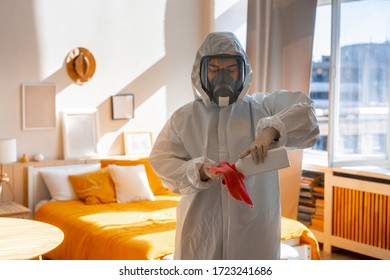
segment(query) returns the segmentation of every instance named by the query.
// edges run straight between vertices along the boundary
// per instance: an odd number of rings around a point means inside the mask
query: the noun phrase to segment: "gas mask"
[[[244,73],[244,60],[239,56],[218,55],[220,56],[211,56],[203,58],[201,64],[201,79],[203,88],[208,95],[211,101],[217,104],[221,107],[228,106],[236,101],[243,87]]]

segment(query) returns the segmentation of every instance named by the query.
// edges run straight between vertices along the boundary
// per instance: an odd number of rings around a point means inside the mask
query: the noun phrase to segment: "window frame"
[[[328,114],[327,151],[319,151],[309,150],[305,151],[305,157],[312,159],[317,158],[319,162],[326,163],[327,166],[332,167],[368,165],[383,166],[390,165],[390,100],[388,100],[387,127],[387,145],[384,158],[381,158],[376,156],[371,158],[359,154],[346,156],[346,160],[341,161],[336,159],[336,150],[335,143],[339,143],[339,123],[340,103],[338,102],[340,95],[340,51],[341,10],[342,0],[320,0],[316,6],[331,5],[331,35],[330,46],[329,69],[329,77],[328,106],[329,113]],[[388,92],[390,92],[390,80],[388,83]]]

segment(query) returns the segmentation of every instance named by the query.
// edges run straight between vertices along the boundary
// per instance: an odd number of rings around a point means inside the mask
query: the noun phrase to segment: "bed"
[[[180,197],[166,189],[153,171],[147,159],[131,160],[121,160],[107,159],[95,164],[77,164],[60,166],[28,167],[28,195],[29,206],[32,210],[34,219],[55,225],[64,232],[64,241],[55,249],[44,256],[49,259],[64,260],[155,260],[170,259],[174,251],[174,246],[176,219],[176,210]],[[308,246],[311,252],[310,259],[319,259],[318,244],[314,236],[303,224],[291,219],[283,218],[282,223],[282,242],[295,248],[299,246]],[[133,186],[144,185],[131,194],[124,193],[123,188],[116,188],[127,184]],[[104,190],[97,188],[96,185],[106,185]],[[298,256],[293,259],[305,259],[306,257]],[[141,198],[136,196],[144,191]],[[127,176],[131,170],[133,176]],[[133,180],[136,176],[139,180]]]
[[[66,260],[136,259],[140,260],[151,259],[162,259],[174,252],[175,219],[175,211],[180,197],[164,188],[151,169],[146,159],[141,159],[134,161],[103,160],[98,164],[87,164],[63,166],[39,167],[28,167],[29,206],[33,211],[34,219],[55,225],[63,230],[65,237],[63,243],[45,256],[47,259]],[[153,193],[153,200],[141,200],[129,202],[123,201],[119,203],[115,200],[110,202],[107,193],[104,199],[106,203],[97,203],[87,204],[85,200],[78,198],[74,199],[63,191],[53,189],[53,185],[63,189],[70,188],[63,181],[69,176],[98,181],[97,177],[109,179],[106,173],[102,174],[101,170],[107,168],[109,164],[121,165],[125,167],[144,165],[144,172],[139,175],[145,175]],[[52,195],[56,196],[56,201],[52,201]],[[136,184],[133,179],[131,183]]]
[[[310,229],[300,222],[294,219],[282,217],[281,230],[281,240],[282,244],[292,247],[298,255],[289,255],[286,253],[286,259],[299,260],[320,260],[320,251],[318,242],[315,236]],[[283,249],[282,254],[283,256]]]

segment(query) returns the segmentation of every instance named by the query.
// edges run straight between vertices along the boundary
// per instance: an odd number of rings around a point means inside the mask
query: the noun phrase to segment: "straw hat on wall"
[[[69,53],[66,58],[66,63],[67,71],[72,80],[78,84],[82,84],[86,82],[92,78],[96,69],[96,63],[94,58],[90,51],[84,48],[80,47],[76,48]]]

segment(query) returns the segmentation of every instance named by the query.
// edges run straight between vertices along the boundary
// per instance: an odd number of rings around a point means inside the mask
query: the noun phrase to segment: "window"
[[[316,143],[312,149],[312,151],[318,151],[327,152],[328,134],[329,96],[330,52],[331,44],[331,7],[330,2],[318,6],[316,14],[316,19],[314,36],[313,53],[310,90],[310,96],[314,101],[318,121],[320,128],[320,135]]]
[[[310,96],[314,100],[321,131],[321,135],[312,150],[329,152],[329,165],[337,165],[371,161],[375,162],[388,160],[389,136],[389,113],[390,45],[390,0],[362,0],[358,1],[344,0],[337,0],[332,2],[333,7],[328,3],[319,5],[317,11],[313,53],[312,76],[310,90]]]

